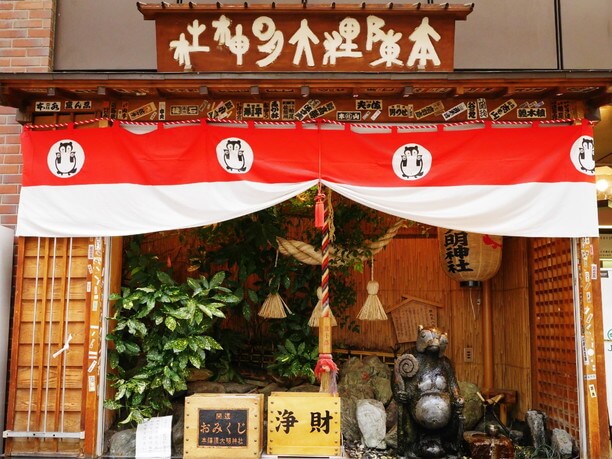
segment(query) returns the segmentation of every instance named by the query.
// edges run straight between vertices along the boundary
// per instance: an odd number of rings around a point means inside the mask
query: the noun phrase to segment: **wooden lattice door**
[[[13,455],[93,456],[95,452],[101,389],[100,382],[101,333],[103,325],[105,239],[99,238],[19,238],[10,367],[5,454]]]
[[[567,239],[539,238],[532,240],[531,247],[533,307],[532,312],[532,355],[534,408],[542,411],[548,416],[550,428],[556,427],[564,429],[579,439],[579,403],[576,361],[577,361],[575,331],[571,241]]]

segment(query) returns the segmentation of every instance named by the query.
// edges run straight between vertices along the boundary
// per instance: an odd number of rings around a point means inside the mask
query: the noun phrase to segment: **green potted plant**
[[[304,340],[297,345],[287,338],[283,344],[277,345],[277,351],[275,354],[275,362],[269,365],[268,368],[274,374],[280,377],[279,382],[292,386],[308,381],[312,384],[315,382],[315,378],[314,369],[318,359],[318,346],[311,346]]]
[[[205,367],[207,353],[222,348],[208,333],[215,321],[225,316],[222,310],[226,305],[237,303],[240,299],[222,284],[226,276],[223,271],[215,273],[209,280],[204,277],[188,278],[185,283],[177,283],[162,268],[161,264],[155,262],[155,257],[141,254],[137,246],[132,244],[128,257],[130,275],[127,286],[123,287],[120,294],[113,294],[110,299],[115,301],[111,325],[107,340],[111,342],[108,357],[111,372],[109,377],[115,395],[104,402],[107,409],[120,410],[121,419],[120,424],[139,423],[148,418],[170,412],[172,396],[187,389],[186,382],[191,369]]]

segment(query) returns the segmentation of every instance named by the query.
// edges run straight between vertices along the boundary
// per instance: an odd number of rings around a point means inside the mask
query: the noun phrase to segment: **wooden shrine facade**
[[[158,72],[78,72],[27,74],[0,74],[0,105],[18,108],[18,121],[53,130],[71,122],[99,125],[115,120],[137,123],[187,122],[200,119],[264,122],[326,121],[361,124],[424,124],[428,125],[496,122],[523,123],[596,119],[597,108],[612,102],[612,71],[587,71],[455,72],[452,63],[454,21],[466,19],[472,7],[435,5],[388,7],[275,7],[171,5],[139,5],[144,18],[157,21]],[[98,340],[91,345],[92,330],[102,322],[101,307],[93,315],[93,298],[87,285],[104,271],[92,273],[94,259],[87,252],[94,241],[76,240],[72,249],[50,247],[51,241],[25,238],[19,244],[11,369],[13,385],[10,394],[8,419],[14,432],[69,432],[65,440],[14,434],[9,447],[15,454],[52,453],[95,455],[99,442],[99,399],[95,395],[105,375],[96,373],[89,352],[104,360]],[[553,279],[553,288],[562,289],[565,301],[571,301],[572,273],[570,244],[563,240],[554,261],[562,264],[562,274],[547,272],[546,267],[549,241],[539,239],[531,245],[522,240],[515,256],[521,263],[521,285],[527,285],[527,279]],[[605,397],[591,398],[585,388],[587,449],[592,458],[607,447]],[[541,365],[532,399],[554,408],[555,399],[543,400],[547,374],[546,342],[536,335],[541,329],[554,334],[557,323],[539,323],[531,332],[532,365]],[[539,317],[534,305],[549,307],[547,292],[531,288],[528,306],[523,305],[522,324],[534,324]],[[78,307],[74,314],[55,321],[48,312],[54,297],[70,296]],[[426,50],[412,54],[419,37],[408,38],[420,26],[431,26],[430,43],[436,43],[436,58]],[[601,328],[601,303],[596,281],[594,291],[586,290],[573,309],[586,312],[584,297],[594,298],[596,327]],[[68,285],[64,276],[55,280],[52,266],[65,273],[71,256],[78,262],[71,269],[76,283]],[[515,294],[507,273],[508,285],[494,284],[493,297],[511,298]],[[506,373],[498,355],[488,355],[485,372]],[[311,47],[312,67],[306,45],[298,53],[298,44],[309,38],[303,20],[320,43]],[[72,348],[82,353],[68,362],[59,351],[72,333]],[[574,345],[573,323],[563,322],[566,349]],[[598,392],[604,383],[603,366],[599,360],[594,377]],[[577,415],[566,418],[566,424],[578,432]],[[110,276],[120,273],[117,253]],[[38,348],[46,351],[35,360],[28,356]],[[220,43],[223,30],[229,30],[228,42]],[[578,398],[571,401],[571,412],[578,411]],[[46,310],[31,309],[40,299]],[[279,31],[284,32],[282,42],[288,46],[280,50]],[[595,349],[603,348],[600,342],[588,342]],[[507,311],[507,320],[515,318],[516,312]],[[465,301],[458,288],[452,294]],[[312,19],[317,13],[323,18],[319,23]],[[41,403],[49,396],[53,403]],[[585,313],[583,320],[594,320]],[[400,24],[397,18],[409,18]],[[67,411],[56,410],[61,404]]]
[[[486,72],[461,74],[445,73],[382,74],[362,74],[300,73],[288,75],[247,73],[243,74],[155,73],[142,74],[110,73],[70,73],[26,75],[16,74],[0,74],[0,104],[20,108],[20,122],[29,122],[42,117],[51,120],[60,116],[70,115],[75,121],[100,117],[137,122],[185,121],[203,118],[271,122],[304,121],[319,119],[357,123],[451,123],[493,121],[507,122],[579,119],[592,117],[598,107],[612,100],[612,72],[528,72],[522,73]]]

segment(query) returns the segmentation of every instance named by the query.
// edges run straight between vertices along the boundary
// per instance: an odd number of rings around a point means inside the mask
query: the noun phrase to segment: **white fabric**
[[[147,186],[128,184],[90,185],[80,185],[61,187],[45,186],[23,187],[16,231],[18,236],[63,237],[118,236],[201,226],[228,220],[273,206],[305,191],[316,184],[316,180],[293,184],[265,184],[249,181],[206,183],[166,186]],[[56,202],[81,204],[73,207],[66,205],[60,213],[53,208]]]
[[[325,182],[326,186],[338,193],[356,202],[389,214],[430,225],[485,234],[510,236],[566,237],[598,236],[597,212],[594,183],[533,183],[499,186],[471,186],[408,188],[380,188],[351,186]]]

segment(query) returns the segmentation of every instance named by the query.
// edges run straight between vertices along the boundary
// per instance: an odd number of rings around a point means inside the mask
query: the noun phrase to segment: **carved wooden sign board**
[[[453,71],[455,20],[465,20],[473,7],[462,5],[367,5],[355,6],[255,5],[226,6],[208,5],[151,5],[139,3],[138,7],[145,19],[156,20],[157,70],[164,72],[194,71],[199,72],[296,72],[312,71],[335,72],[374,72]]]
[[[437,303],[408,295],[402,295],[403,300],[385,311],[391,315],[398,343],[408,343],[416,341],[419,326],[438,326],[437,309],[444,307]]]

